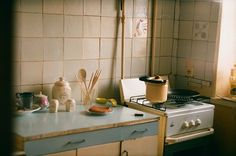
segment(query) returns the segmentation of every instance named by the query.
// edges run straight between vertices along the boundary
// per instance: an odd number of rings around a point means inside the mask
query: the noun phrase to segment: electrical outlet
[[[193,67],[186,67],[186,76],[189,77],[193,77]]]

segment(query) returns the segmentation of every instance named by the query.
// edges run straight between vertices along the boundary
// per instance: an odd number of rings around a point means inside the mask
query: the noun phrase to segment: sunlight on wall
[[[229,95],[229,90],[230,85],[229,82],[230,70],[236,62],[236,1],[228,0],[223,0],[222,9],[221,25],[220,36],[219,50],[218,61],[216,88],[216,95],[225,96]]]

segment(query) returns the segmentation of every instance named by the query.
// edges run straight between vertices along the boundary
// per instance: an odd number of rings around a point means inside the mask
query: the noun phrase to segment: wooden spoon
[[[84,69],[80,69],[79,72],[79,77],[84,84],[86,90],[88,93],[88,88],[86,84],[86,70]]]

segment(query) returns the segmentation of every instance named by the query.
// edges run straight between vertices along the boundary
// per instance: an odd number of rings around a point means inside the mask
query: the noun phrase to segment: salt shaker
[[[68,112],[72,112],[75,111],[76,103],[74,99],[69,99],[65,102],[66,108],[67,113]]]
[[[57,99],[52,99],[50,102],[49,112],[51,113],[55,113],[58,112],[59,102]]]

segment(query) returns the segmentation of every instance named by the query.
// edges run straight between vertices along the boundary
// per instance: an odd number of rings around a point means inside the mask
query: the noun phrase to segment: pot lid
[[[59,81],[56,81],[55,84],[57,86],[69,86],[69,83],[66,81],[65,81],[63,77],[59,77]]]
[[[161,78],[161,77],[157,75],[158,76],[153,77],[143,76],[138,79],[145,82],[154,83],[165,83],[169,80],[165,80]]]
[[[37,93],[35,96],[35,97],[44,98],[48,97],[47,96],[41,93],[43,92],[41,90],[38,95]]]

